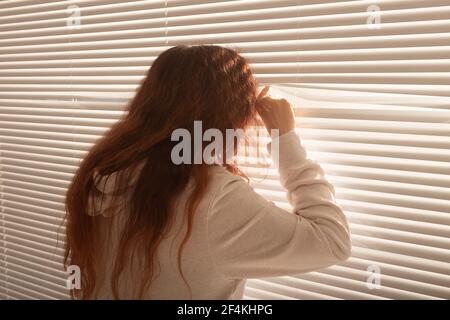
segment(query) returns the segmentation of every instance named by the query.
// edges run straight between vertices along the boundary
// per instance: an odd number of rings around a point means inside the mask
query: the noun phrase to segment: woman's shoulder
[[[219,165],[211,165],[209,168],[211,186],[215,186],[219,188],[229,183],[238,182],[245,182],[245,180],[240,176],[236,175],[229,171],[224,167]]]
[[[215,165],[210,167],[210,177],[208,190],[210,196],[217,200],[219,199],[228,198],[226,199],[239,198],[245,202],[247,198],[251,198],[254,191],[247,180],[243,177],[235,174],[227,170],[224,166]]]

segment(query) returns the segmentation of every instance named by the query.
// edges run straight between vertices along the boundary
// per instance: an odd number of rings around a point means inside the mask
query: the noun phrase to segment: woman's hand
[[[283,134],[295,129],[295,117],[293,109],[290,103],[285,99],[274,99],[266,95],[270,88],[269,86],[265,86],[264,88],[257,97],[256,108],[269,134],[271,134],[272,129],[279,129],[279,135],[283,135]]]

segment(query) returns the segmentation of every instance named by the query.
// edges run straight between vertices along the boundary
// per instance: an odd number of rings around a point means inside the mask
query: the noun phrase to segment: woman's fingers
[[[258,96],[256,102],[256,108],[260,114],[264,108],[265,110],[268,106],[267,105],[267,101],[265,101],[271,98],[267,95],[267,94],[270,88],[270,86],[265,86],[261,91]]]
[[[258,100],[259,100],[265,97],[270,88],[270,86],[266,85],[261,91],[258,96],[257,99]]]
[[[265,126],[270,134],[273,129],[277,129],[280,135],[295,129],[295,118],[292,107],[289,101],[283,98],[279,99],[274,99],[267,95],[269,88],[267,85],[261,92],[258,96],[258,99],[256,105],[257,110]]]

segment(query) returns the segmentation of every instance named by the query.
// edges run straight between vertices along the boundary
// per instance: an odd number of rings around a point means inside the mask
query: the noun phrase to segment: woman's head
[[[98,188],[98,184],[113,175],[117,186],[112,193],[112,201],[102,207],[101,211],[110,213],[117,208],[127,207],[124,227],[120,237],[119,251],[115,261],[111,284],[114,295],[118,298],[118,279],[131,257],[140,252],[147,270],[143,277],[140,295],[147,289],[154,274],[153,256],[164,235],[169,231],[173,216],[173,203],[191,180],[194,186],[187,205],[188,230],[179,250],[178,259],[180,271],[182,250],[190,236],[192,221],[195,210],[208,184],[208,170],[205,164],[196,165],[186,164],[176,165],[171,160],[171,151],[175,144],[171,139],[172,131],[181,128],[193,133],[194,121],[201,121],[203,130],[214,128],[225,134],[225,129],[243,129],[255,118],[256,84],[246,60],[233,50],[217,46],[177,46],[167,50],[156,59],[128,107],[124,117],[113,126],[92,148],[82,162],[69,188],[66,199],[67,221],[67,241],[65,262],[78,265],[83,275],[81,292],[73,292],[77,297],[90,298],[96,285],[95,263],[96,251],[100,246],[99,241],[106,241],[96,237],[99,217],[95,215],[98,210],[95,205],[103,196]],[[236,166],[228,165],[227,169],[238,174]],[[127,200],[127,205],[116,203]],[[127,190],[127,197],[121,197]],[[133,185],[128,184],[132,179]]]
[[[154,62],[135,99],[129,109],[130,115],[134,115],[149,124],[148,130],[162,130],[167,137],[176,128],[191,128],[194,120],[201,120],[204,129],[215,128],[220,130],[244,128],[255,115],[256,85],[250,68],[245,59],[234,50],[212,45],[210,46],[179,46],[171,48],[161,54]]]

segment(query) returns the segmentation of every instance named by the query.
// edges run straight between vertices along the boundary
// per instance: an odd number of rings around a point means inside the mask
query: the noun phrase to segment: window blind
[[[92,145],[121,115],[127,101],[131,98],[152,61],[165,49],[178,44],[216,44],[237,48],[251,63],[260,84],[270,83],[294,101],[299,132],[311,156],[319,161],[336,187],[336,198],[349,217],[354,247],[351,258],[343,264],[298,276],[248,280],[246,292],[247,299],[450,299],[450,3],[446,0],[301,1],[287,0],[198,1],[191,0],[145,1],[80,0],[70,1],[7,0],[0,2],[0,299],[67,299],[66,274],[61,265],[64,240],[64,198],[67,187],[80,161]],[[289,209],[284,192],[278,182],[275,170],[247,164],[244,169],[251,177],[256,190],[280,206]]]

